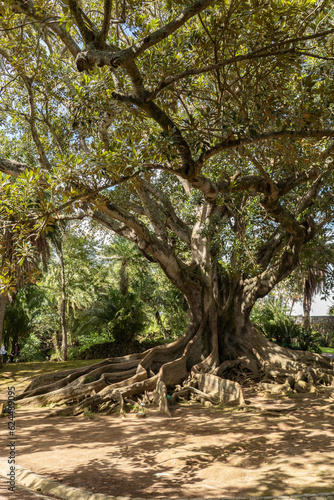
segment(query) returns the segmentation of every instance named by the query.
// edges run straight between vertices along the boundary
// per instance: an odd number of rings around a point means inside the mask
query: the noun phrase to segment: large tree
[[[171,345],[155,348],[143,354],[105,362],[80,372],[65,372],[62,380],[38,379],[25,393],[22,403],[70,402],[84,400],[74,411],[88,405],[94,408],[111,400],[156,389],[164,403],[167,388],[183,382],[191,372],[205,390],[211,383],[223,387],[219,377],[241,376],[273,379],[299,391],[319,382],[331,384],[334,378],[329,362],[316,355],[291,352],[267,342],[253,327],[249,318],[253,305],[293,271],[309,242],[333,219],[332,197],[333,173],[333,16],[329,2],[264,0],[204,0],[156,1],[132,0],[60,1],[6,0],[1,13],[1,56],[3,101],[1,105],[3,157],[0,161],[0,170],[18,181],[5,180],[3,221],[14,220],[11,226],[19,233],[34,216],[34,231],[43,231],[55,219],[88,217],[136,244],[145,257],[156,262],[188,301],[189,323],[184,335]],[[9,192],[18,183],[29,183],[33,205],[24,216],[8,202]]]

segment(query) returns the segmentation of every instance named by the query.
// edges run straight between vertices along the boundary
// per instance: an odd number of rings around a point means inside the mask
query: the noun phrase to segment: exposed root
[[[78,369],[53,373],[36,378],[18,399],[20,406],[57,406],[68,405],[55,411],[54,415],[77,415],[86,411],[111,413],[119,408],[122,415],[125,411],[125,404],[129,402],[133,406],[142,402],[149,405],[155,400],[163,414],[171,416],[169,401],[173,403],[180,398],[191,397],[210,404],[218,402],[241,405],[245,404],[241,386],[238,382],[255,381],[261,382],[260,389],[279,394],[286,394],[291,392],[316,392],[319,385],[334,387],[334,369],[332,360],[311,352],[292,351],[269,342],[254,328],[250,327],[239,350],[239,357],[219,361],[217,331],[208,339],[205,333],[206,317],[196,329],[194,324],[190,325],[185,335],[172,344],[153,348],[144,353],[109,359]],[[231,357],[231,352],[226,353],[226,358]]]
[[[202,404],[203,402],[208,401],[212,404],[217,404],[218,402],[217,400],[208,395],[194,387],[188,385],[183,388],[180,387],[179,389],[175,390],[172,396],[171,395],[170,403],[171,405],[175,404],[175,402],[182,398],[187,399],[191,394],[194,395],[196,400],[199,400]]]
[[[167,389],[165,384],[160,378],[157,382],[155,390],[155,399],[159,406],[159,410],[163,413],[170,417],[172,416],[168,406],[167,393]]]
[[[126,370],[137,367],[140,360],[146,353],[141,353],[120,357],[107,359],[78,369],[76,368],[70,370],[48,373],[34,378],[30,384],[18,398],[29,397],[34,395],[33,392],[34,389],[44,390],[47,392],[61,388],[70,383],[81,376],[90,374],[99,368],[102,368],[101,373],[108,372],[110,366],[110,371],[117,371],[116,368],[120,371]],[[39,394],[43,394],[40,391]]]
[[[198,388],[203,392],[212,396],[213,397],[218,398],[221,402],[226,403],[242,405],[245,405],[245,401],[243,395],[242,389],[239,383],[230,380],[224,379],[212,374],[197,374],[197,373],[193,375],[198,382]]]
[[[120,414],[123,415],[124,415],[125,411],[125,404],[123,396],[119,391],[115,391],[113,394],[113,398],[117,400],[117,401],[120,406]]]
[[[317,387],[322,385],[327,386],[334,386],[334,371],[333,360],[324,357],[316,353],[291,350],[274,344],[265,339],[254,327],[251,332],[252,344],[252,352],[256,351],[256,359],[262,373],[262,382],[259,388],[277,394],[281,393],[284,394],[291,392],[308,392],[313,393],[317,391]]]

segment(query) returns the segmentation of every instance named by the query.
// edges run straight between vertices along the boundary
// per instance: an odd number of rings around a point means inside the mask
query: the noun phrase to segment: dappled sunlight
[[[18,441],[18,464],[68,485],[108,494],[136,497],[167,497],[263,496],[332,491],[332,483],[334,424],[330,402],[332,398],[300,398],[296,401],[286,398],[271,400],[257,394],[247,394],[251,404],[246,408],[205,408],[199,405],[180,405],[173,408],[173,418],[169,419],[162,416],[155,407],[149,407],[146,419],[137,419],[135,413],[129,413],[123,418],[118,415],[95,415],[91,418],[83,417],[58,417],[48,418],[49,409],[17,411]]]

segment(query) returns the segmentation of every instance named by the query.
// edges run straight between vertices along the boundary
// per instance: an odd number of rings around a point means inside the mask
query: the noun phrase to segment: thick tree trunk
[[[18,399],[22,405],[46,405],[51,403],[71,405],[57,412],[65,415],[81,413],[86,408],[96,411],[111,410],[118,404],[123,408],[127,398],[144,397],[146,401],[156,401],[162,411],[169,415],[168,397],[172,395],[173,402],[179,396],[186,393],[203,400],[230,402],[244,404],[242,389],[239,383],[262,382],[272,390],[285,392],[313,390],[316,383],[332,384],[334,372],[330,362],[315,354],[288,350],[271,343],[254,328],[249,319],[243,299],[242,289],[236,285],[229,286],[233,293],[227,299],[214,293],[208,286],[196,287],[188,294],[189,312],[189,325],[183,336],[173,343],[156,347],[140,354],[110,359],[81,369],[46,375],[35,380]]]

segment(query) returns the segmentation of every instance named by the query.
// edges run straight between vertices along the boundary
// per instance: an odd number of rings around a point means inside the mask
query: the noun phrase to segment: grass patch
[[[321,351],[325,353],[333,353],[334,355],[334,348],[332,347],[321,347]]]
[[[22,376],[28,376],[26,375],[36,376],[47,373],[78,368],[98,363],[103,360],[97,360],[74,360],[58,362],[48,361],[41,362],[9,363],[4,364],[0,372],[12,373],[15,377],[15,375]]]
[[[102,360],[72,360],[64,362],[55,362],[49,361],[39,362],[9,363],[3,364],[2,368],[0,371],[0,391],[4,391],[7,390],[8,385],[14,384],[18,392],[24,389],[24,387],[28,385],[32,378],[49,373],[79,368],[101,362]]]

